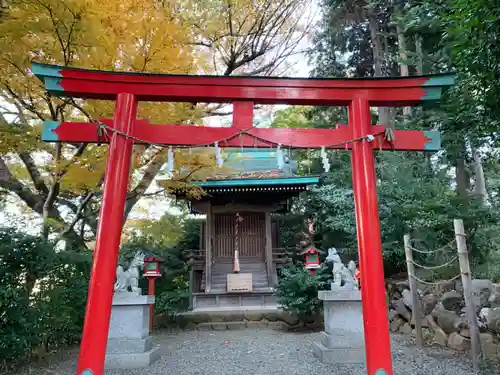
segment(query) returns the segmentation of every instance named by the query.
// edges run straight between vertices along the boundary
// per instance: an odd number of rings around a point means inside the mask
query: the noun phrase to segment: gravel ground
[[[161,358],[147,369],[127,370],[107,370],[105,375],[239,375],[356,375],[366,375],[364,366],[342,365],[324,365],[316,361],[312,355],[311,343],[320,337],[318,333],[290,333],[263,329],[257,330],[246,329],[238,331],[213,331],[199,332],[189,331],[174,333],[161,333],[155,335],[155,341],[161,345]],[[471,363],[463,356],[456,356],[452,352],[438,348],[427,348],[422,351],[416,349],[413,343],[403,336],[393,336],[392,347],[395,375],[473,375]],[[22,375],[75,375],[76,351],[67,354],[68,358],[60,360],[55,364],[16,373]],[[484,374],[494,374],[491,370]]]

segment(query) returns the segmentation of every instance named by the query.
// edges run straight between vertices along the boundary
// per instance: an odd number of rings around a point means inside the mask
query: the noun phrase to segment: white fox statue
[[[131,292],[139,294],[141,293],[141,289],[138,284],[139,276],[139,267],[143,267],[145,255],[141,250],[140,252],[136,253],[128,269],[124,270],[122,266],[118,265],[116,272],[116,281],[114,287],[114,292]]]

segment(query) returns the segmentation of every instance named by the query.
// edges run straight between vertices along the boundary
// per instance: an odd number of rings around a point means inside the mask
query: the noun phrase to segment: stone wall
[[[420,285],[418,289],[421,302],[422,317],[420,317],[424,332],[424,339],[427,344],[445,346],[458,351],[465,352],[470,349],[471,342],[463,295],[463,288],[460,281],[455,282],[447,281],[432,287]],[[477,279],[472,281],[473,297],[476,308],[482,351],[485,358],[496,360],[500,359],[500,283],[496,284],[489,280]],[[413,334],[415,325],[412,316],[412,300],[408,281],[388,282],[387,287],[390,308],[389,315],[391,331],[407,334]]]
[[[222,311],[206,312],[192,311],[183,313],[176,316],[174,320],[167,322],[164,314],[156,315],[153,320],[153,326],[157,329],[168,328],[208,330],[217,330],[253,328],[291,329],[295,328],[301,324],[300,319],[294,314],[280,310],[264,310]],[[323,317],[322,315],[308,319],[309,327],[316,324],[321,330]]]

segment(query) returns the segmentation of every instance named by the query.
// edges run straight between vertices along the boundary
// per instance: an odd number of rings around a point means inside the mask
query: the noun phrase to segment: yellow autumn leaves
[[[8,13],[0,22],[0,49],[2,53],[0,61],[0,104],[10,112],[4,110],[0,130],[1,154],[41,151],[39,126],[42,120],[81,120],[86,121],[90,118],[109,117],[113,115],[113,103],[101,101],[77,101],[48,97],[40,83],[28,72],[32,60],[92,69],[181,73],[196,73],[192,49],[189,42],[190,30],[172,13],[173,5],[166,1],[160,6],[159,2],[148,0],[11,0]],[[76,193],[96,185],[102,175],[104,164],[104,148],[90,145],[87,151],[77,158],[73,157],[74,147],[66,144],[61,152],[55,152],[48,144],[50,160],[38,158],[38,165],[47,179],[61,171],[65,171],[61,179],[62,188]],[[193,118],[196,111],[192,105],[165,103],[142,103],[137,117],[150,119],[157,122],[180,123]],[[21,169],[12,167],[15,172]]]
[[[34,159],[41,174],[48,184],[61,183],[61,190],[77,195],[95,187],[102,177],[105,158],[105,147],[89,146],[84,153],[75,157],[76,145],[63,145],[60,149],[40,142],[40,125],[43,120],[70,121],[84,121],[113,115],[113,102],[50,97],[29,70],[32,60],[91,69],[181,74],[218,73],[246,73],[260,69],[258,64],[267,52],[279,51],[279,35],[296,22],[297,18],[287,16],[301,4],[298,0],[26,0],[9,0],[9,7],[0,20],[0,156],[28,152],[35,155]],[[200,123],[204,114],[202,107],[189,103],[140,103],[138,118],[144,118],[156,123]],[[177,161],[184,170],[200,170],[214,162],[205,152],[194,158],[183,151],[178,153]],[[135,146],[134,166],[139,169],[151,162],[150,152]],[[13,174],[32,188],[34,183],[21,172],[22,168],[12,168]],[[159,163],[167,158],[164,150],[155,154],[153,162]],[[11,166],[22,161],[12,157],[7,160]],[[275,63],[272,57],[262,62],[271,66]],[[185,183],[180,173],[181,185]]]

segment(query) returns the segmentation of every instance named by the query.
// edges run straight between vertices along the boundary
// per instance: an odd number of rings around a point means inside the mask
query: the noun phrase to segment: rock
[[[390,324],[390,328],[391,332],[397,332],[401,326],[405,323],[404,319],[403,319],[399,316],[397,316]]]
[[[421,325],[423,328],[428,328],[429,326],[426,318],[425,317],[420,317]],[[415,327],[416,323],[415,322],[415,318],[413,314],[412,317],[410,324],[413,326],[411,327]]]
[[[448,342],[448,347],[455,350],[460,351],[466,351],[470,349],[471,345],[470,339],[464,337],[459,334],[459,333],[454,332],[449,335]]]
[[[489,299],[492,292],[492,286],[493,284],[491,280],[483,279],[473,279],[471,283],[472,291],[473,302],[476,307],[489,307]]]
[[[399,281],[395,283],[395,286],[397,290],[401,293],[406,289],[408,290],[410,289],[409,282],[408,280],[402,280],[404,281]]]
[[[469,328],[464,328],[460,329],[460,330],[459,334],[464,337],[469,338],[471,337],[470,334]]]
[[[496,359],[498,354],[499,346],[498,340],[490,333],[480,333],[480,337],[481,349],[483,354],[485,358],[492,359]]]
[[[461,322],[461,318],[451,311],[445,309],[439,308],[435,308],[431,315],[435,318],[438,325],[440,327],[448,334],[455,333],[459,331],[459,327]]]
[[[197,324],[193,322],[187,322],[187,323],[184,327],[183,329],[188,330],[196,330],[197,328]]]
[[[290,326],[296,326],[300,321],[299,317],[295,314],[288,312],[283,312],[278,318],[278,320],[283,322]]]
[[[397,300],[392,301],[392,306],[395,311],[407,321],[411,321],[411,313],[407,308],[405,305],[404,301],[401,299]]]
[[[450,291],[454,291],[456,289],[456,285],[454,281],[445,281],[439,284],[438,285],[437,290],[437,294],[440,295]]]
[[[223,330],[227,330],[227,323],[223,322],[216,322],[212,323],[212,329],[215,330],[219,330],[217,331]],[[197,326],[200,327],[200,325]]]
[[[448,335],[446,333],[442,328],[438,326],[433,316],[429,315],[425,318],[427,322],[430,329],[433,333],[434,334],[432,342],[438,345],[443,346],[447,346],[448,339]]]
[[[485,330],[487,330],[488,324],[488,319],[491,309],[492,308],[482,308],[479,313],[478,316],[478,324],[479,328],[481,328]]]
[[[266,320],[270,322],[274,322],[278,321],[280,312],[278,311],[271,311],[267,312],[268,311],[264,312],[263,316]]]
[[[396,311],[394,309],[390,309],[388,314],[389,320],[389,321],[393,321],[397,316],[398,315]]]
[[[493,308],[500,307],[500,283],[495,283],[497,284],[492,284],[492,287],[490,296],[488,301],[491,308],[492,307]]]
[[[216,320],[212,320],[215,322],[234,322],[239,321],[243,322],[244,320],[244,314],[241,313],[243,312],[236,311],[234,312],[229,311],[225,312],[220,312],[217,314],[220,319]]]
[[[257,329],[260,328],[267,328],[268,324],[268,322],[266,321],[247,321],[246,323],[246,327],[249,328]]]
[[[414,308],[413,307],[413,299],[411,291],[407,289],[404,289],[402,293],[402,298],[405,305],[410,309]]]
[[[406,334],[411,334],[413,330],[410,324],[408,323],[404,323],[403,325],[399,327],[399,332]]]
[[[434,335],[432,341],[433,343],[443,347],[447,346],[448,340],[448,335],[440,328],[435,331],[434,330]]]
[[[197,325],[197,329],[201,331],[208,331],[212,330],[212,324],[208,322],[204,322],[206,323],[200,323]]]
[[[247,323],[238,321],[236,322],[227,322],[226,325],[228,330],[238,330],[246,328],[246,324]]]
[[[428,294],[423,297],[421,302],[422,308],[422,314],[426,316],[430,314],[436,306],[438,302],[438,300],[436,296],[432,294]]]
[[[495,333],[500,333],[500,307],[496,307],[498,308],[491,308],[487,315],[486,320],[487,325],[488,329]]]
[[[263,314],[261,311],[255,310],[246,310],[244,314],[244,319],[248,321],[261,321],[263,318]]]
[[[279,321],[270,321],[268,324],[268,328],[270,329],[277,330],[281,330],[285,328],[285,326],[283,322]]]
[[[463,295],[455,291],[448,291],[450,292],[445,292],[441,298],[441,302],[446,310],[455,312],[460,313],[460,312],[462,308],[465,304],[464,300]]]

